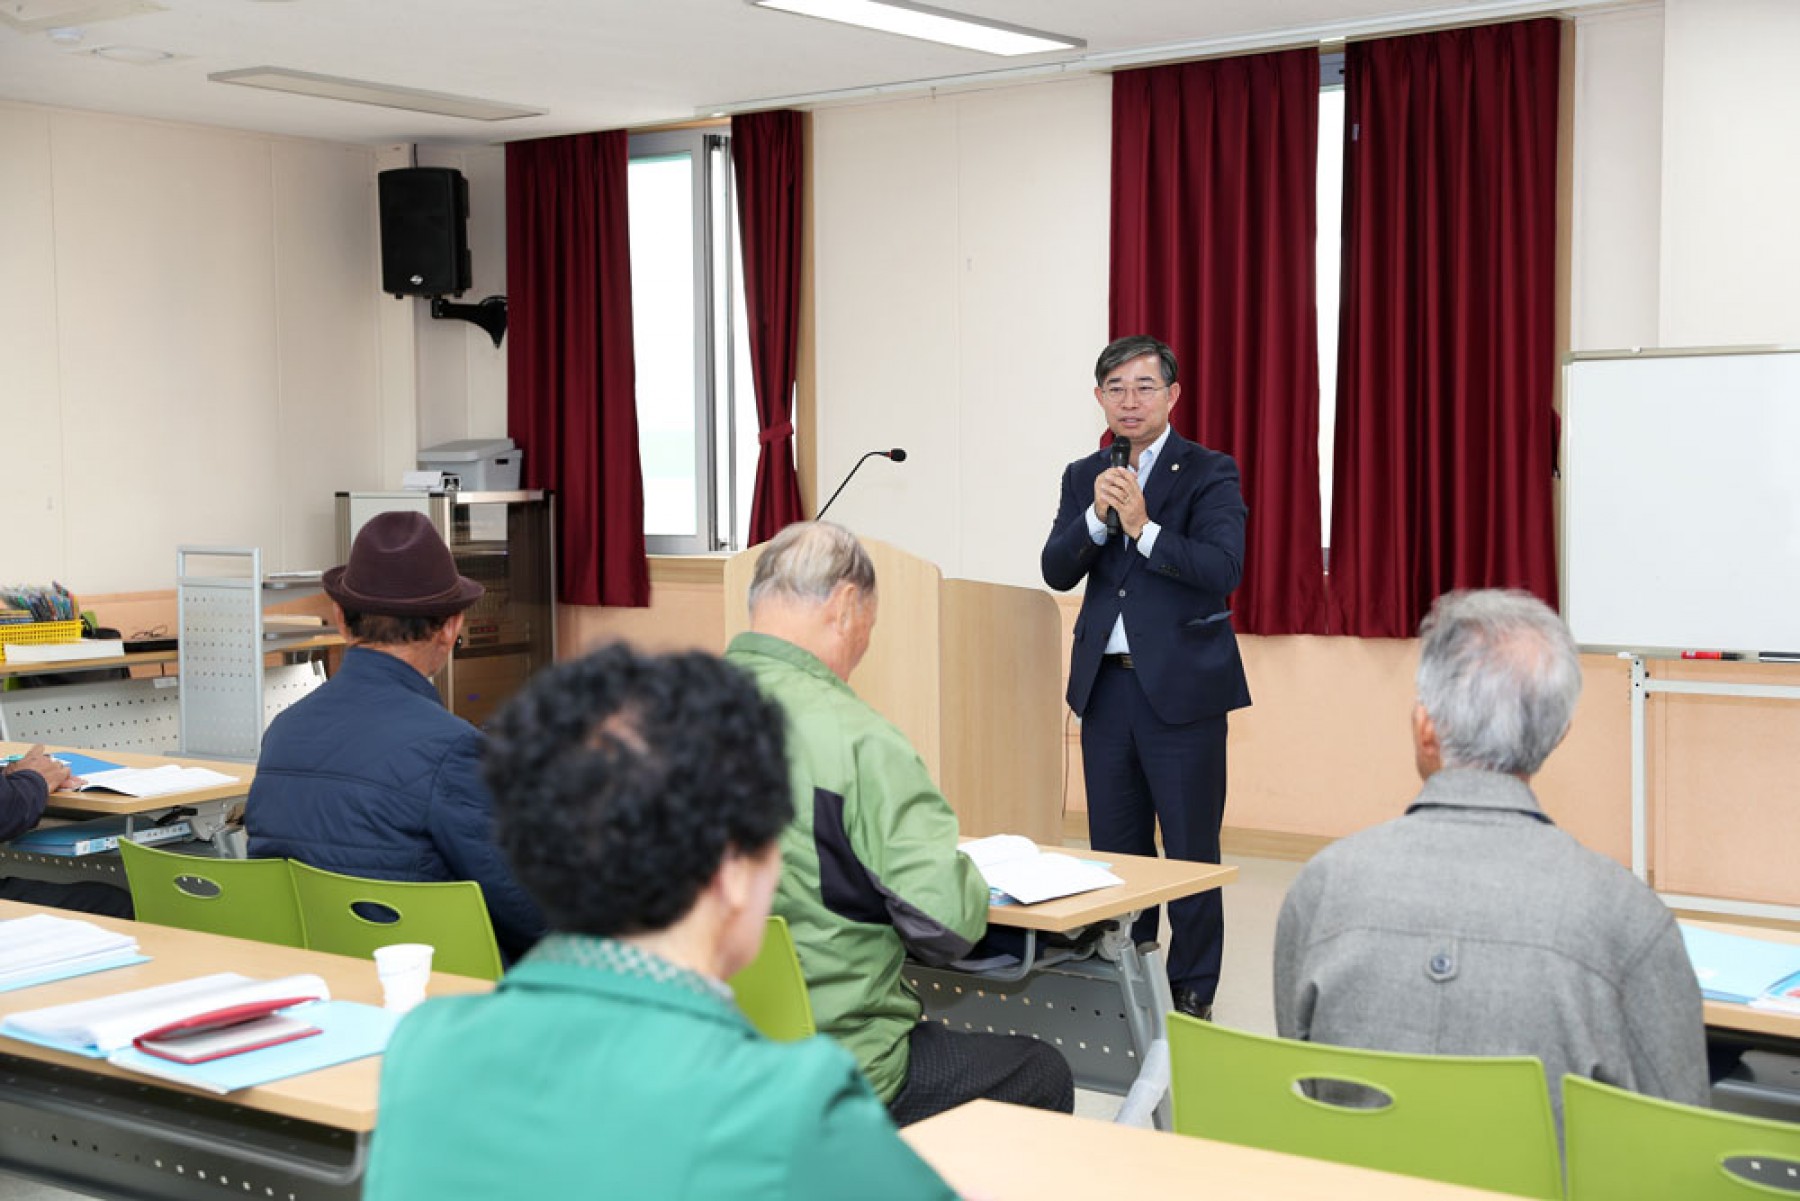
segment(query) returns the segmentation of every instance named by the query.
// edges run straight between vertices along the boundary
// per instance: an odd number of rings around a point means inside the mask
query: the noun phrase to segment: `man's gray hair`
[[[1518,591],[1483,590],[1451,592],[1439,597],[1421,625],[1422,651],[1416,680],[1418,699],[1436,726],[1445,767],[1476,767],[1525,776],[1533,775],[1565,735],[1582,686],[1578,652],[1566,624],[1539,599]]]
[[[845,528],[830,522],[813,521],[790,524],[770,540],[757,564],[748,593],[748,606],[753,612],[764,599],[776,598],[819,604],[825,602],[840,583],[852,584],[866,600],[875,597],[876,585],[873,563],[856,537]]]

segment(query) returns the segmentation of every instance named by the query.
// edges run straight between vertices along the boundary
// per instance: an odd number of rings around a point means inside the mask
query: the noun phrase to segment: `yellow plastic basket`
[[[11,644],[39,644],[75,642],[81,639],[83,626],[80,620],[62,621],[39,621],[24,623],[0,625],[0,646]]]

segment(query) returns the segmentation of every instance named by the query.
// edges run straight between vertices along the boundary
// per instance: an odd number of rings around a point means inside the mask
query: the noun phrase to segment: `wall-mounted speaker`
[[[378,175],[383,291],[398,296],[459,296],[472,286],[472,269],[467,241],[468,191],[466,178],[455,169],[415,167],[382,171]]]

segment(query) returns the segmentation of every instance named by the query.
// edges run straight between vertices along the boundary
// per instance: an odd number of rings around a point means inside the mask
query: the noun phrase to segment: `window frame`
[[[628,162],[686,155],[689,162],[692,212],[693,380],[693,461],[695,532],[688,534],[645,534],[646,552],[655,555],[696,555],[731,549],[738,524],[736,462],[729,449],[736,445],[737,425],[733,355],[729,352],[737,286],[733,270],[735,210],[728,130],[716,127],[631,133],[628,145]]]

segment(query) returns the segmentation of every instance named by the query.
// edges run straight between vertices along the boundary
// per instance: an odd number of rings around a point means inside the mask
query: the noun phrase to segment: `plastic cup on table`
[[[373,952],[383,993],[385,1009],[404,1014],[425,999],[434,950],[430,944],[406,943],[379,947]]]

